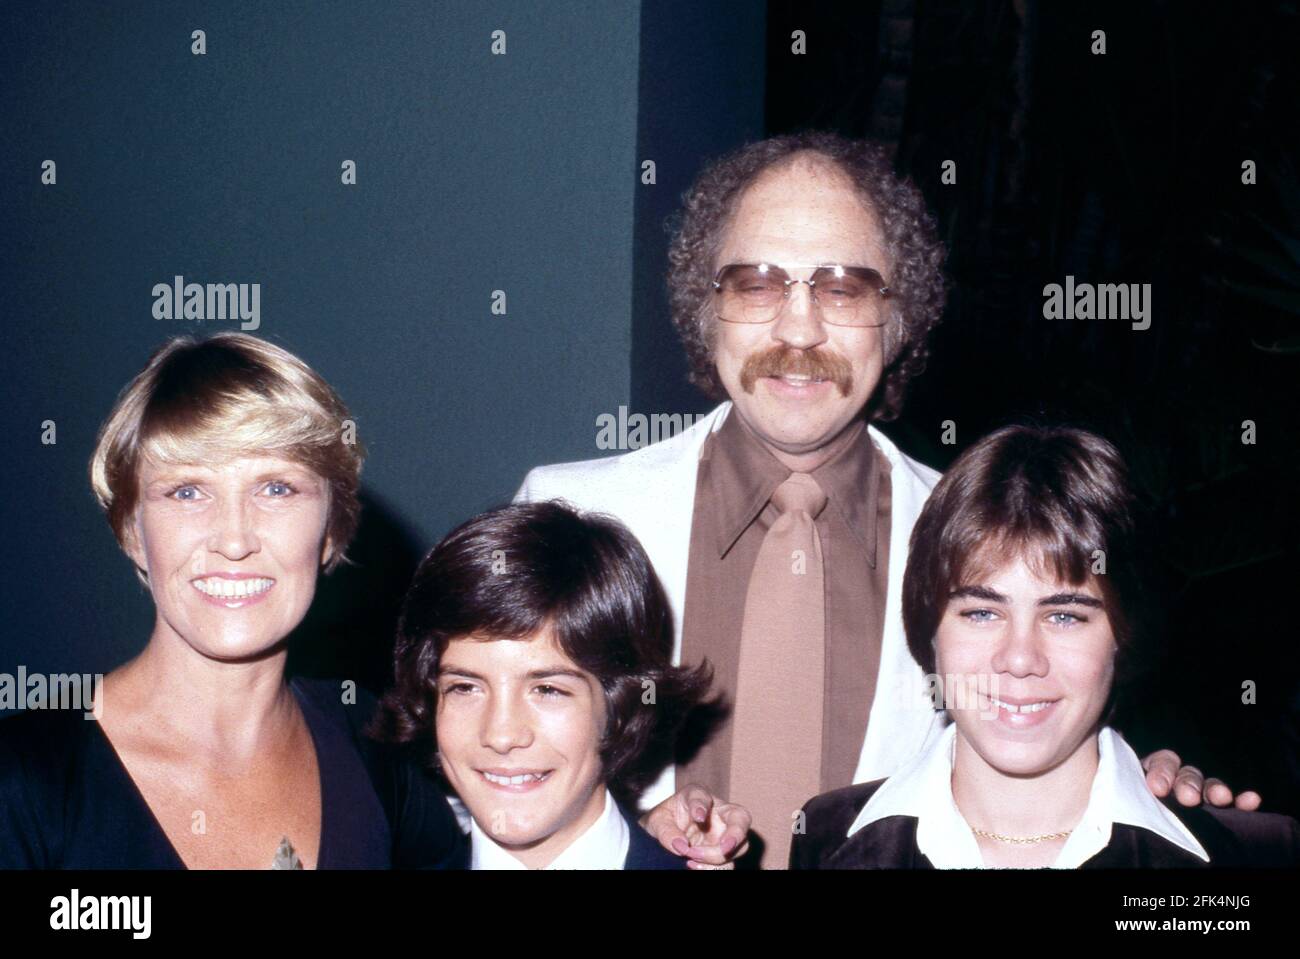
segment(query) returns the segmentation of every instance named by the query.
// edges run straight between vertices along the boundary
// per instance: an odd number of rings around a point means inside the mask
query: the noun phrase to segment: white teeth
[[[787,374],[781,378],[789,383],[801,385],[809,383],[820,383],[824,381],[821,377],[816,378],[806,375],[801,375]]]
[[[1019,706],[1007,703],[990,696],[989,699],[996,706],[1009,712],[1018,713],[1031,713],[1040,711],[1052,704],[1048,701],[1042,701],[1030,704]]]
[[[259,578],[240,580],[232,580],[221,577],[211,577],[193,581],[195,588],[209,596],[226,599],[234,599],[245,598],[265,592],[273,586],[275,581],[269,578]]]
[[[529,782],[542,781],[549,776],[549,772],[540,775],[529,773],[510,776],[502,776],[482,771],[482,775],[490,782],[501,785],[520,785]]]

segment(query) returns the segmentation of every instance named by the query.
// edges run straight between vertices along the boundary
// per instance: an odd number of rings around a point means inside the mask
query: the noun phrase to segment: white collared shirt
[[[918,849],[939,869],[986,868],[975,836],[953,800],[951,779],[955,756],[956,724],[951,724],[923,752],[879,787],[848,829],[849,837],[868,824],[890,816],[909,816],[917,819],[916,841]],[[1115,823],[1145,828],[1208,863],[1209,856],[1187,827],[1149,792],[1138,756],[1116,731],[1107,726],[1098,733],[1098,763],[1085,812],[1060,851],[1051,868],[1076,868],[1108,846]]]
[[[604,807],[601,816],[544,868],[548,870],[623,870],[631,841],[628,826],[610,792],[605,788]],[[528,867],[481,829],[476,821],[471,821],[471,870],[524,870]]]

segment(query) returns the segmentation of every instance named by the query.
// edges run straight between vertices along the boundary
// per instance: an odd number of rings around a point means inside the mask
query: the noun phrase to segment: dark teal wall
[[[5,549],[0,580],[0,670],[106,671],[143,646],[153,611],[93,502],[85,473],[96,431],[119,390],[167,335],[237,326],[153,319],[151,288],[179,274],[199,282],[261,283],[260,334],[301,355],[335,385],[351,406],[371,455],[364,475],[368,509],[355,568],[325,584],[302,658],[317,670],[360,669],[373,683],[393,604],[419,554],[458,521],[510,497],[530,465],[595,455],[596,417],[628,403],[640,9],[637,0],[526,3],[455,0],[440,3],[8,4],[0,15],[0,108],[7,146],[0,156],[0,294],[6,335],[1,364]],[[344,159],[357,161],[357,186],[339,183]],[[57,162],[57,185],[40,185],[41,162]],[[490,313],[492,291],[507,293],[507,316]],[[190,34],[205,30],[207,55],[192,55]],[[506,30],[506,55],[489,52],[495,29]],[[44,420],[57,423],[57,444],[39,442]]]

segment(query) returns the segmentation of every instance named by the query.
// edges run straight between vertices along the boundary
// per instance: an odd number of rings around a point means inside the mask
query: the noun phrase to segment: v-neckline
[[[166,832],[110,738],[104,730],[98,719],[93,722],[95,731],[107,748],[114,765],[124,780],[130,794],[154,832],[174,862],[173,868],[190,870]],[[330,807],[326,799],[326,787],[327,781],[320,738],[312,718],[313,705],[309,703],[297,680],[292,678],[288,685],[298,704],[309,732],[316,757],[318,785],[321,809],[320,820],[320,832],[314,870],[321,870],[327,849],[327,811]]]

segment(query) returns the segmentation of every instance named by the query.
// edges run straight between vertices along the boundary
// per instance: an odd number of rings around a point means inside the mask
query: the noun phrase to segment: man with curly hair
[[[647,825],[662,843],[703,864],[723,865],[746,853],[745,829],[752,815],[753,858],[769,869],[784,867],[802,801],[821,791],[887,777],[921,749],[942,724],[919,668],[909,654],[899,614],[908,535],[939,474],[903,454],[873,423],[897,417],[909,382],[921,371],[944,303],[943,248],[918,188],[896,174],[883,147],[826,133],[808,133],[751,143],[707,167],[688,192],[669,252],[672,319],[689,356],[692,382],[722,403],[687,431],[622,456],[533,469],[516,496],[520,500],[566,499],[583,509],[616,515],[642,541],[666,589],[676,618],[676,662],[693,665],[707,660],[730,707],[679,736],[677,760],[643,796],[643,805],[658,803]],[[1152,774],[1174,782],[1178,758],[1165,752]]]

